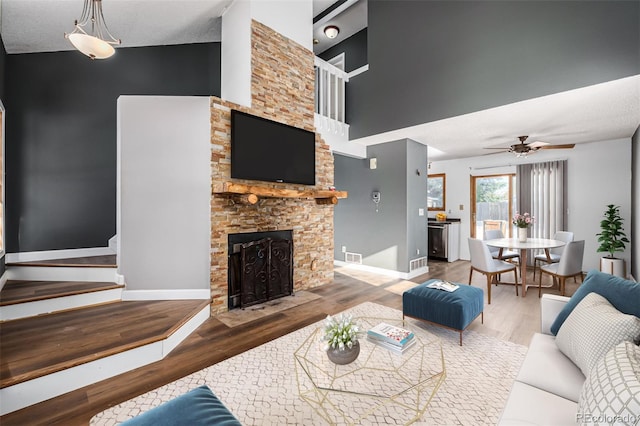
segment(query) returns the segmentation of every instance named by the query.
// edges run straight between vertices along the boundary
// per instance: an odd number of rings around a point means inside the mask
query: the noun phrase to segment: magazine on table
[[[385,341],[377,339],[368,335],[367,340],[368,340],[380,346],[392,351],[396,353],[402,354],[414,345],[417,339],[412,339],[408,341],[405,345],[401,346],[395,345]]]
[[[400,347],[404,346],[412,340],[414,336],[413,332],[383,322],[368,330],[367,335],[372,339],[388,343]]]
[[[446,291],[451,292],[457,290],[459,286],[450,282],[441,280],[439,280],[431,283],[427,285],[427,287]]]

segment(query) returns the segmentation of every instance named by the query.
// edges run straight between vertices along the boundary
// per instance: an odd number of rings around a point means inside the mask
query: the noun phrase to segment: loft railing
[[[321,116],[343,123],[345,123],[345,85],[349,78],[347,73],[331,64],[315,56],[315,112]]]

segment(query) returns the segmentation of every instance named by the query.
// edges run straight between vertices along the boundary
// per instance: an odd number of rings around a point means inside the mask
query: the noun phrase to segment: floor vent
[[[346,252],[345,253],[345,263],[358,264],[362,264],[362,255],[358,253]]]
[[[415,270],[418,269],[427,267],[427,257],[422,257],[410,261],[410,272]]]

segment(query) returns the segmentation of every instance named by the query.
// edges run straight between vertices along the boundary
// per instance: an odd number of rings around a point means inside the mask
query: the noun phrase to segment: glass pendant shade
[[[75,27],[73,31],[65,36],[76,49],[92,59],[104,59],[112,56],[115,52],[114,45],[119,45],[121,41],[112,36],[106,25],[102,11],[102,0],[85,0],[81,18],[75,22]]]

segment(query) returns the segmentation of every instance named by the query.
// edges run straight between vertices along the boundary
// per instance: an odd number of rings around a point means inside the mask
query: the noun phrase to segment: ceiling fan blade
[[[482,149],[492,149],[496,150],[494,149],[501,150],[509,150],[509,148],[507,147],[485,147]]]
[[[575,147],[575,144],[563,144],[561,145],[548,145],[540,147],[540,149],[571,149]]]
[[[531,148],[535,149],[544,147],[551,144],[547,143],[549,142],[536,141],[529,144],[527,145]]]

